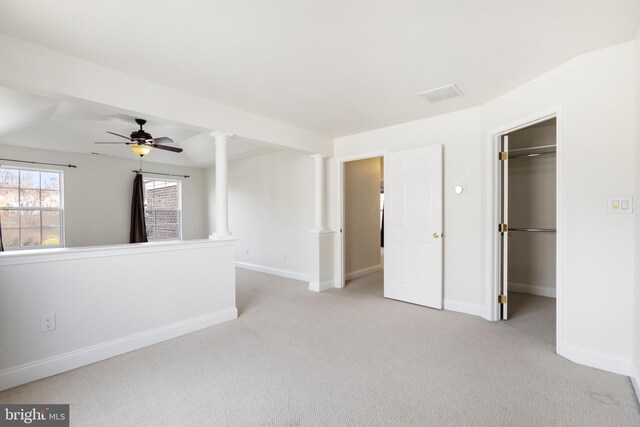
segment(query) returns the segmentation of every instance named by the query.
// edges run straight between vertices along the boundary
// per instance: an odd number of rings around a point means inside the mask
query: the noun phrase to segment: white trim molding
[[[627,376],[631,376],[631,361],[628,359],[622,359],[611,355],[595,352],[591,350],[574,346],[563,341],[564,342],[558,342],[556,351],[558,355],[562,356],[571,361],[579,364]]]
[[[509,282],[509,291],[528,294],[545,297],[556,298],[556,289],[551,287],[539,286],[534,285],[515,282]]]
[[[296,272],[265,266],[254,264],[239,261],[235,261],[236,267],[245,269],[264,273],[306,282],[310,280],[308,274]]]
[[[640,403],[640,372],[638,372],[632,365],[631,370],[631,374],[630,376],[632,383],[638,402]]]
[[[309,290],[311,291],[318,292],[322,292],[331,289],[335,287],[335,283],[333,279],[329,280],[322,282],[310,281],[309,284]]]
[[[8,369],[0,371],[0,390],[4,390],[84,366],[168,340],[237,318],[237,307],[232,307],[218,312],[211,313],[142,332],[44,359],[39,360]]]
[[[159,241],[155,242],[87,247],[65,248],[39,249],[1,252],[0,257],[0,267],[15,265],[51,262],[117,256],[127,256],[148,253],[171,252],[216,247],[235,246],[235,238],[231,238],[224,241],[214,241],[206,239],[171,241]]]
[[[370,274],[375,272],[380,271],[383,269],[383,263],[376,265],[357,270],[352,272],[348,273],[345,274],[345,280],[350,280]]]

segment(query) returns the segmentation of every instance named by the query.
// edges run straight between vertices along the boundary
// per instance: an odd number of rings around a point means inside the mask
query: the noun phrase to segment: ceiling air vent
[[[456,97],[463,95],[459,88],[454,84],[450,84],[434,89],[417,94],[426,98],[432,102],[437,102]]]

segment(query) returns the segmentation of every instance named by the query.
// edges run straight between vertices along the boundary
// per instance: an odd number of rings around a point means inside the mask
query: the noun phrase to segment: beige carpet
[[[382,298],[380,272],[351,282],[346,289],[317,294],[307,291],[305,283],[238,269],[238,320],[1,393],[0,403],[71,403],[72,426],[400,426],[404,425],[439,426],[640,426],[640,411],[628,378],[577,365],[553,353],[553,300],[522,295],[512,297],[513,320],[503,323],[488,322],[473,316],[429,309]]]

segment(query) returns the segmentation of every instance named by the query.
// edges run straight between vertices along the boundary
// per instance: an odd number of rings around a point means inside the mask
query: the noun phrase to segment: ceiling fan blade
[[[178,153],[180,153],[184,150],[181,148],[173,147],[161,145],[154,144],[150,144],[151,147],[163,150],[170,151]]]
[[[132,141],[132,139],[130,137],[126,136],[116,133],[108,131],[107,132],[107,133],[120,137],[126,139],[130,141]]]
[[[168,143],[172,143],[174,142],[171,138],[165,137],[160,137],[156,138],[152,138],[151,140],[152,142],[157,144],[158,143],[164,144]]]
[[[94,144],[123,144],[128,145],[131,143],[125,142],[105,142],[102,141],[98,142],[94,142]]]

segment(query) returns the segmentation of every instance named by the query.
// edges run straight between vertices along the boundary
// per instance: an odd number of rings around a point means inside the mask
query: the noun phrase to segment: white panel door
[[[442,309],[443,293],[442,273],[443,265],[442,225],[443,207],[442,182],[442,145],[435,145],[426,147],[385,154],[384,161],[385,201],[385,241],[384,293],[385,297],[435,308]]]

